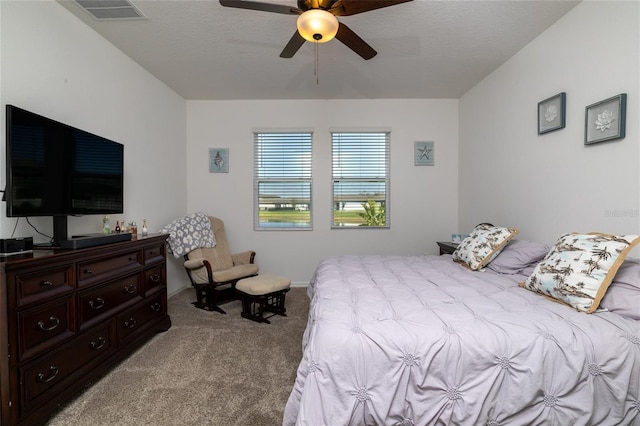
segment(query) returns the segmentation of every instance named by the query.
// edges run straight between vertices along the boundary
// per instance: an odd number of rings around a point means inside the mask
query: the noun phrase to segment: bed
[[[284,414],[283,425],[519,425],[640,425],[640,316],[640,264],[627,260],[619,270],[631,271],[619,287],[633,296],[620,297],[624,305],[617,313],[613,302],[606,308],[608,294],[594,313],[588,314],[520,286],[541,263],[539,259],[521,268],[491,268],[486,265],[473,271],[450,256],[330,256],[319,263],[307,291],[311,300],[308,323],[303,338],[303,356]],[[500,258],[507,251],[493,258],[498,266]],[[613,279],[610,290],[617,285]]]

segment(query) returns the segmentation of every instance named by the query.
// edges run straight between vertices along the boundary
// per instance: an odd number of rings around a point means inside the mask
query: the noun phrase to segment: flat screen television
[[[123,166],[124,145],[11,105],[6,105],[6,185],[5,192],[7,217],[53,216],[54,222],[54,233],[52,242],[54,246],[67,239],[67,217],[77,215],[103,215],[123,213]]]

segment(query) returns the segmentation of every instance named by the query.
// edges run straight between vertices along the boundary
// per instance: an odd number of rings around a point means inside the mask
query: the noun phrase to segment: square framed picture
[[[564,128],[566,124],[566,92],[561,92],[561,93],[546,99],[538,103],[538,135],[543,134]]]
[[[624,93],[590,105],[585,108],[585,139],[584,144],[588,145],[601,142],[625,138],[626,114],[626,93]]]
[[[435,164],[434,149],[434,141],[415,141],[414,144],[414,150],[415,166],[432,166]]]
[[[228,148],[209,148],[209,173],[228,173],[229,169],[229,152]]]

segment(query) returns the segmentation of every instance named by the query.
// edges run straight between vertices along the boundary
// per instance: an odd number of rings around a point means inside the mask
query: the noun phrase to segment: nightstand
[[[437,242],[438,245],[440,250],[440,255],[447,254],[452,254],[455,250],[458,247],[459,243],[447,242]]]

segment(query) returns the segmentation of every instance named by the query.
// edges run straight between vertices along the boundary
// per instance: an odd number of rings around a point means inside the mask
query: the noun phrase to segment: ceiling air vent
[[[148,19],[133,4],[126,0],[76,0],[76,2],[85,10],[98,20],[123,20]]]

